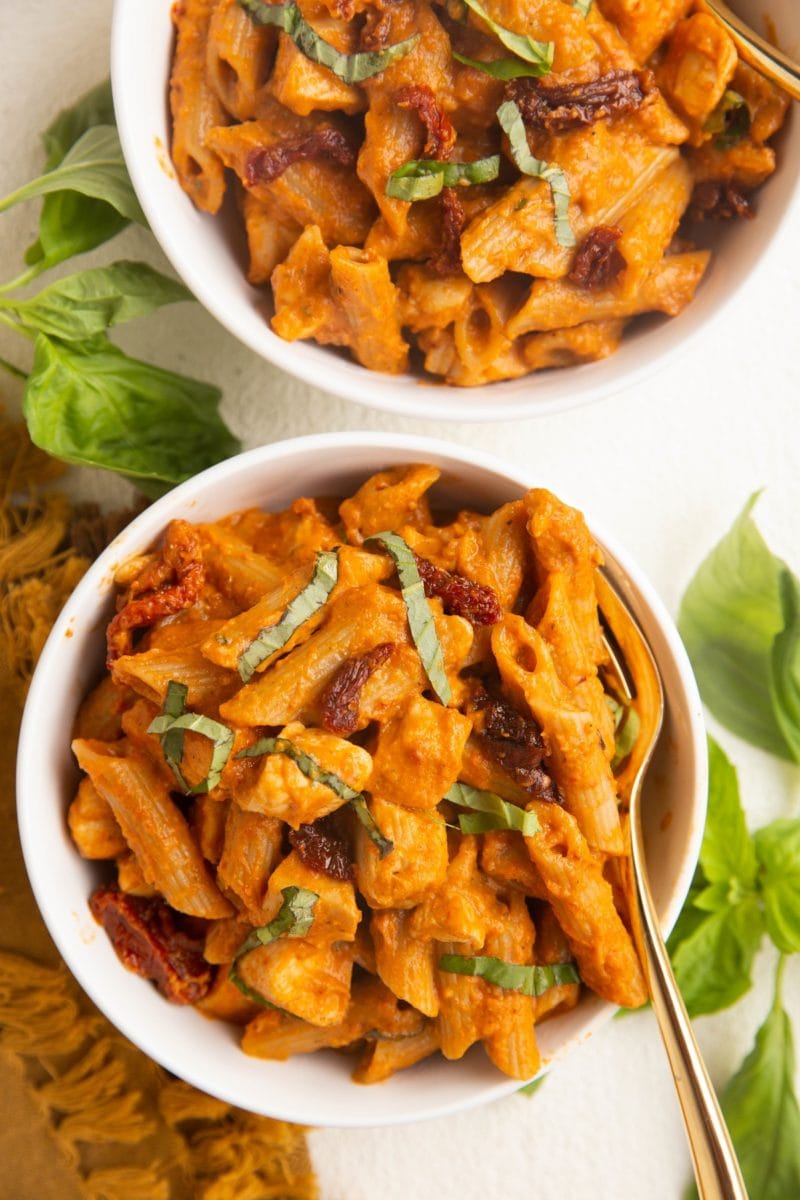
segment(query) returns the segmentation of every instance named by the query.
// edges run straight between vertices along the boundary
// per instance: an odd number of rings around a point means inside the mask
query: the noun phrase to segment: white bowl
[[[104,627],[113,611],[112,580],[119,563],[150,548],[174,516],[202,522],[248,506],[283,507],[298,495],[347,494],[374,471],[399,463],[430,461],[443,469],[436,493],[447,502],[488,510],[520,495],[534,480],[475,450],[428,439],[389,434],[347,433],[304,437],[256,449],[219,464],[175,489],[130,523],[91,567],[61,612],[39,661],[24,713],[18,759],[18,817],[26,866],[42,915],[65,961],[93,1001],[126,1036],[169,1070],[208,1093],[255,1112],[311,1125],[377,1126],[443,1115],[513,1092],[520,1083],[501,1076],[478,1046],[458,1063],[436,1057],[377,1086],[361,1087],[350,1080],[351,1063],[332,1052],[303,1055],[282,1063],[250,1059],[239,1049],[237,1030],[188,1008],[170,1006],[147,981],[125,970],[88,909],[87,900],[97,882],[97,867],[78,856],[64,820],[79,775],[70,750],[70,730],[79,704],[103,671]],[[688,660],[673,624],[650,584],[608,536],[596,529],[615,582],[637,616],[659,663],[667,699],[666,723],[655,762],[649,770],[645,807],[652,886],[664,932],[674,923],[690,883],[699,851],[706,806],[706,751],[701,705]],[[581,1042],[613,1013],[613,1005],[587,995],[572,1012],[541,1025],[538,1036],[545,1065]]]
[[[111,55],[114,102],[124,154],[140,203],[167,257],[195,296],[233,335],[264,358],[309,383],[374,408],[422,418],[482,421],[533,417],[570,409],[631,385],[660,368],[723,310],[746,280],[787,217],[800,171],[800,126],[796,120],[780,136],[780,168],[759,193],[757,219],[737,222],[713,235],[718,251],[694,301],[676,319],[651,318],[627,332],[620,349],[608,359],[576,367],[540,372],[521,379],[464,389],[448,386],[410,374],[395,376],[368,371],[336,351],[306,341],[289,343],[277,337],[268,326],[266,294],[248,285],[244,272],[243,236],[230,221],[198,212],[180,188],[169,161],[170,131],[167,96],[173,40],[170,18],[171,0],[115,0]],[[800,46],[800,11],[793,0],[773,0],[770,10],[786,50]],[[761,30],[760,0],[734,0],[737,10]]]

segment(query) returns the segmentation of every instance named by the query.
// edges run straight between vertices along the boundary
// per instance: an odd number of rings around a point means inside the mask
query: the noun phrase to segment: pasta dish
[[[702,247],[704,222],[748,218],[754,214],[753,192],[775,168],[775,151],[768,143],[784,121],[788,99],[742,61],[726,31],[688,0],[536,0],[524,6],[506,0],[347,0],[177,0],[172,12],[177,34],[171,76],[172,158],[180,184],[200,210],[218,214],[227,196],[244,223],[248,281],[270,289],[273,331],[286,340],[307,339],[342,349],[370,370],[392,374],[415,369],[452,385],[478,385],[605,357],[617,348],[627,323],[644,313],[678,314],[692,299],[708,264],[709,250]]]
[[[108,671],[80,707],[72,747],[83,774],[67,818],[78,851],[107,866],[89,904],[124,964],[153,982],[166,999],[240,1026],[244,1052],[272,1060],[329,1047],[358,1053],[353,1079],[373,1083],[436,1052],[456,1060],[478,1041],[501,1072],[527,1080],[539,1070],[536,1025],[575,1006],[585,989],[626,1008],[643,1004],[647,991],[630,933],[626,771],[642,713],[613,690],[598,607],[600,553],[580,514],[540,488],[491,512],[438,513],[428,497],[439,469],[419,463],[376,473],[346,500],[299,498],[281,513],[249,509],[203,525],[171,520],[160,546],[117,570],[117,609],[107,629]]]

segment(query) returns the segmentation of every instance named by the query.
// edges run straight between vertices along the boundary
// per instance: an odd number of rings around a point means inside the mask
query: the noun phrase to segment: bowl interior
[[[693,303],[677,319],[646,318],[629,329],[620,349],[606,360],[566,369],[541,372],[527,378],[466,389],[439,385],[412,375],[390,376],[367,371],[341,354],[310,342],[286,343],[272,333],[267,321],[268,305],[264,292],[252,288],[244,278],[241,236],[229,211],[219,219],[198,212],[179,187],[169,160],[168,82],[172,45],[171,0],[115,0],[112,42],[112,76],[116,112],[124,153],[140,202],[165,253],[197,298],[228,330],[258,354],[309,383],[368,406],[424,418],[488,420],[545,415],[598,399],[653,372],[719,313],[750,273],[785,218],[794,192],[800,159],[800,129],[795,119],[781,135],[780,168],[759,195],[757,220],[736,222],[711,239],[719,249]],[[800,40],[800,12],[791,0],[776,0],[770,8],[785,49]],[[736,0],[737,10],[762,31],[761,13],[757,0]]]
[[[111,583],[117,564],[152,545],[172,516],[201,522],[247,506],[282,507],[299,494],[346,494],[372,472],[400,462],[433,461],[444,469],[437,493],[443,504],[489,509],[517,496],[530,483],[480,454],[421,439],[349,434],[305,438],[253,451],[211,469],[156,503],[121,533],[88,572],[62,612],[40,659],[25,711],[18,762],[19,825],[28,872],[44,919],[66,962],[89,995],[119,1029],[165,1067],[209,1093],[256,1112],[315,1125],[380,1125],[446,1114],[513,1091],[519,1084],[498,1075],[478,1046],[461,1062],[428,1061],[373,1088],[358,1087],[349,1080],[351,1063],[331,1052],[299,1056],[285,1063],[255,1061],[239,1051],[235,1029],[188,1009],[168,1005],[147,982],[125,971],[88,910],[87,899],[96,882],[95,868],[78,856],[69,837],[64,816],[78,779],[67,736],[78,706],[103,669],[104,626],[111,614]],[[613,579],[635,611],[657,657],[668,700],[666,724],[646,788],[647,842],[654,894],[664,928],[671,928],[690,882],[699,847],[705,808],[705,747],[699,698],[676,632],[649,585],[604,535],[597,534],[607,553]],[[542,1025],[539,1037],[544,1062],[556,1059],[612,1013],[611,1006],[592,996],[565,1016]]]

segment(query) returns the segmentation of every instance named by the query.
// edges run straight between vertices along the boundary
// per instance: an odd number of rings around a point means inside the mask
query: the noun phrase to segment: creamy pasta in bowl
[[[699,698],[678,637],[653,591],[627,557],[564,502],[486,456],[425,439],[344,433],[298,439],[243,454],[182,485],[131,523],[90,569],[56,624],[32,683],[19,748],[19,818],[26,863],[45,920],[66,961],[88,993],[124,1033],[164,1066],[208,1092],[257,1112],[320,1125],[377,1125],[439,1115],[508,1093],[566,1052],[622,1004],[637,1006],[646,996],[626,923],[625,762],[637,721],[605,684],[595,588],[600,561],[639,619],[660,666],[667,697],[667,724],[651,774],[645,806],[653,888],[665,931],[674,923],[696,863],[705,809],[705,749]]]
[[[667,5],[541,0],[527,26],[513,5],[405,0],[400,4],[269,4],[264,0],[189,0],[172,8],[167,0],[116,0],[112,66],[120,134],[135,186],[157,237],[196,296],[246,344],[295,375],[366,403],[411,414],[481,419],[541,414],[578,404],[638,379],[721,310],[776,233],[794,190],[798,131],[785,127],[786,98],[739,61],[727,35],[686,0]],[[774,12],[785,45],[798,23],[787,3]]]

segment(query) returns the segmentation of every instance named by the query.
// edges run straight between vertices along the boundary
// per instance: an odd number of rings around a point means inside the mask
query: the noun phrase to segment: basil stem
[[[575,963],[570,962],[548,965],[526,965],[511,963],[489,956],[442,955],[439,961],[439,968],[445,972],[482,977],[486,981],[507,990],[518,991],[525,995],[534,997],[539,996],[552,987],[581,982]]]
[[[385,531],[373,535],[364,541],[379,541],[394,560],[407,613],[410,630],[424,669],[435,694],[443,705],[448,705],[452,697],[450,685],[445,671],[442,647],[437,634],[432,610],[425,595],[423,584],[411,549],[401,536],[391,531]]]
[[[507,802],[495,793],[476,788],[466,783],[456,782],[445,795],[444,799],[456,805],[474,810],[471,815],[459,815],[458,819],[461,832],[467,834],[475,834],[498,830],[509,830],[521,832],[525,837],[534,835],[539,829],[539,823],[535,811],[528,812],[517,805]]]
[[[234,739],[234,730],[202,714],[184,712],[187,690],[185,685],[170,680],[161,716],[155,718],[148,727],[147,732],[159,736],[166,760],[183,791],[193,794],[207,793],[217,785],[232,750]],[[180,768],[183,752],[183,738],[186,731],[195,732],[211,741],[214,747],[208,773],[204,779],[194,786],[188,784]]]
[[[238,669],[240,676],[245,683],[249,681],[259,665],[288,642],[293,633],[325,604],[338,578],[338,550],[317,552],[313,576],[309,583],[289,604],[276,624],[262,628],[256,637],[238,657]]]
[[[465,186],[490,182],[496,179],[499,173],[500,161],[499,154],[467,163],[447,162],[431,159],[411,160],[395,170],[388,178],[385,189],[385,195],[411,202],[430,198],[439,194],[444,187]]]
[[[550,188],[554,211],[556,242],[565,247],[574,247],[576,240],[568,216],[570,195],[569,184],[563,171],[559,167],[537,159],[530,152],[524,123],[518,105],[511,99],[502,103],[496,113],[501,126],[508,137],[512,156],[519,170],[524,174],[545,180]]]
[[[393,850],[393,841],[384,837],[369,811],[363,794],[352,789],[340,776],[323,768],[313,756],[303,751],[288,739],[277,737],[267,737],[259,740],[254,745],[239,752],[235,758],[249,758],[278,753],[288,756],[306,777],[313,782],[321,784],[329,788],[344,801],[351,804],[356,815],[379,850],[381,859]]]
[[[239,4],[256,24],[276,26],[288,35],[300,51],[310,60],[329,69],[339,78],[349,84],[358,83],[379,73],[393,62],[407,54],[416,44],[420,35],[416,34],[409,38],[376,52],[343,53],[327,42],[306,22],[298,6],[291,1],[281,4],[269,4],[259,0],[238,0]]]
[[[552,67],[554,52],[554,42],[538,42],[526,35],[517,34],[496,23],[489,15],[478,0],[465,0],[466,5],[487,24],[500,42],[520,58],[534,65],[538,77],[548,74]]]

